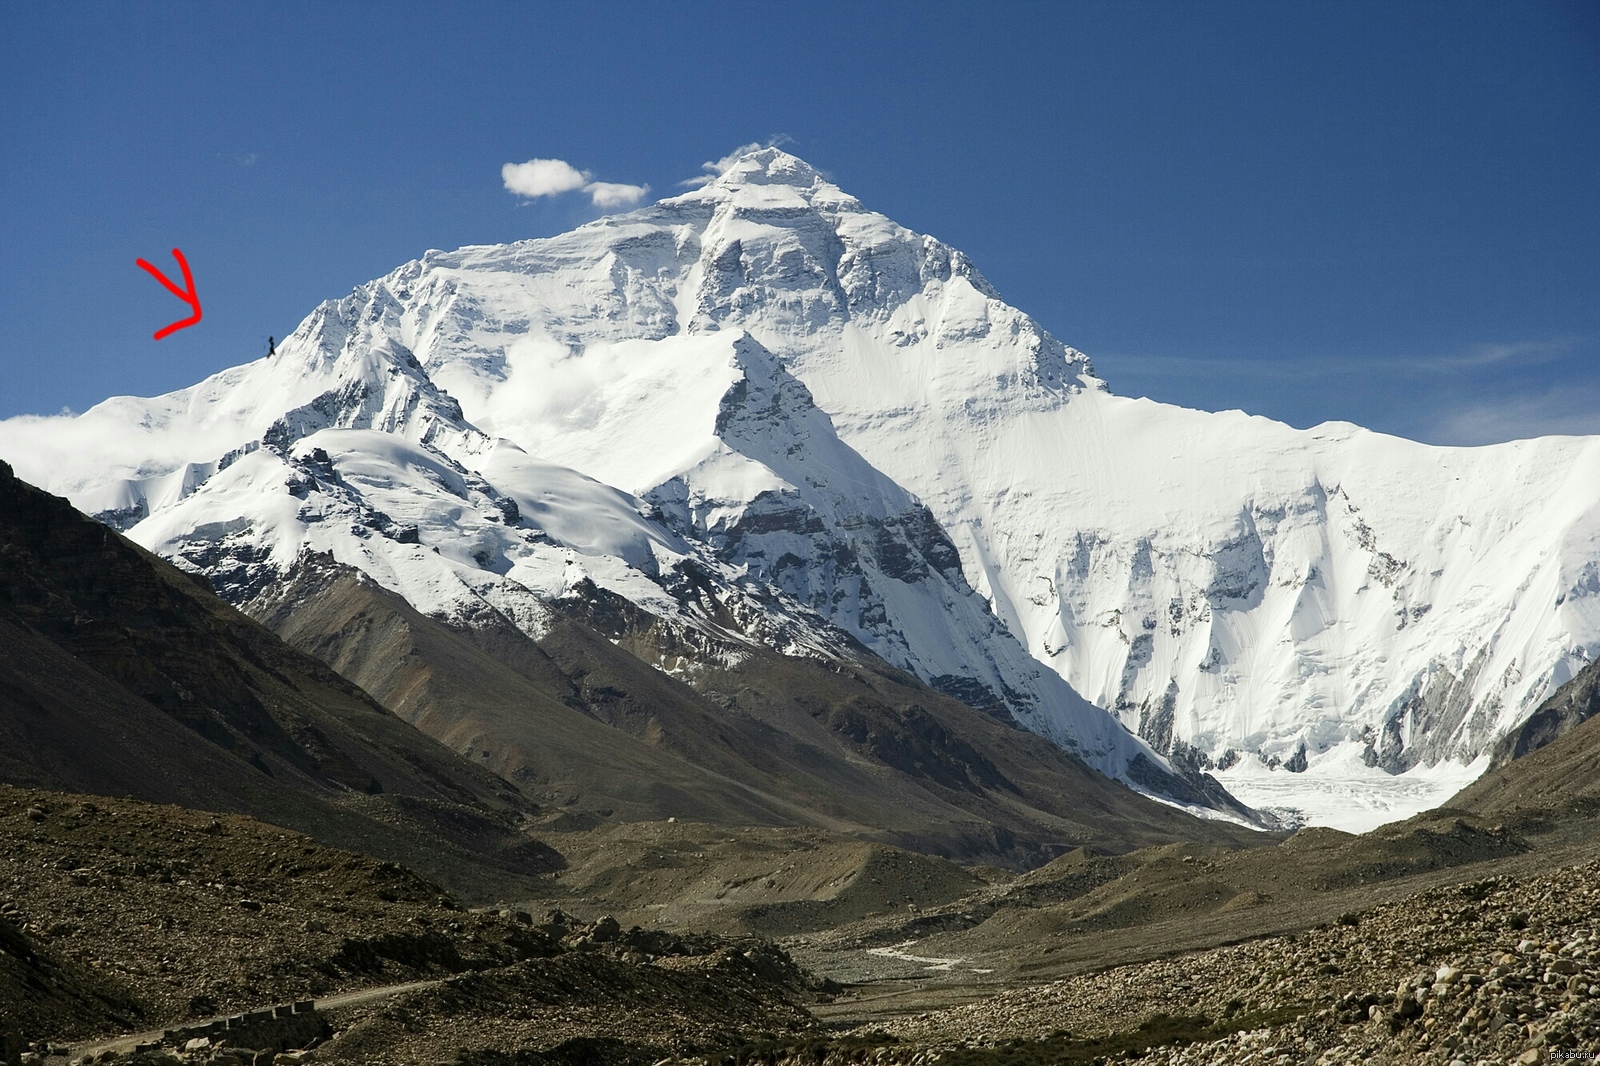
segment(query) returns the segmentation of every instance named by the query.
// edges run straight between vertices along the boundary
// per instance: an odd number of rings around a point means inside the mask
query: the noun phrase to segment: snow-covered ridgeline
[[[22,473],[72,496],[153,549],[209,576],[222,592],[243,603],[289,572],[308,551],[361,570],[425,612],[467,625],[493,611],[539,636],[551,601],[593,583],[676,625],[711,632],[723,643],[754,640],[794,654],[849,655],[837,625],[892,662],[981,707],[1015,717],[1118,776],[1141,758],[1157,772],[1136,772],[1136,784],[1160,789],[1162,758],[1028,656],[966,584],[956,554],[924,507],[840,441],[805,389],[743,332],[666,337],[644,361],[616,352],[603,382],[613,402],[563,430],[573,452],[619,482],[650,487],[643,500],[482,433],[428,377],[403,338],[394,293],[378,283],[323,308],[287,339],[275,359],[228,371],[183,393],[147,401],[119,398],[76,419],[20,420],[5,425]],[[128,441],[116,463],[49,469],[73,434],[93,435],[108,424]],[[719,604],[708,610],[688,590],[702,578],[712,581]],[[709,617],[728,607],[748,624],[726,633]]]
[[[0,424],[0,448],[23,477],[57,492],[182,565],[207,574],[219,591],[241,604],[287,573],[310,551],[356,568],[427,613],[465,625],[495,613],[538,637],[548,616],[547,603],[593,582],[673,624],[702,631],[713,647],[757,640],[793,654],[838,655],[845,639],[812,613],[765,590],[641,513],[641,500],[565,467],[540,461],[509,441],[492,439],[463,420],[459,405],[430,382],[413,355],[392,337],[393,300],[384,289],[368,286],[319,308],[282,344],[276,357],[227,370],[189,389],[157,398],[116,397],[75,418],[16,418]],[[724,602],[762,619],[750,632],[730,632],[668,590],[686,562],[714,583]]]

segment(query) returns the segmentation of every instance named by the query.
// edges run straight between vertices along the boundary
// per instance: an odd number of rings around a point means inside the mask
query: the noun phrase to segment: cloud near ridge
[[[649,186],[606,182],[593,182],[583,187],[583,191],[590,195],[594,204],[601,208],[620,206],[636,203],[649,192]]]
[[[501,171],[504,186],[511,193],[529,199],[556,195],[577,190],[587,193],[596,207],[605,208],[635,204],[649,192],[649,186],[591,180],[591,172],[579,170],[564,160],[535,158],[522,163],[505,163]]]
[[[1506,396],[1490,401],[1481,401],[1442,411],[1432,419],[1426,438],[1429,443],[1462,446],[1485,445],[1552,435],[1600,436],[1600,388],[1564,385],[1542,393]]]

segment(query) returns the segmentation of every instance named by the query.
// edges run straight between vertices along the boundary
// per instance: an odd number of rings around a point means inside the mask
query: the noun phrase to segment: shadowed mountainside
[[[296,646],[318,655],[425,732],[516,782],[547,803],[606,811],[623,820],[678,818],[731,825],[816,827],[963,860],[1031,866],[1086,842],[1116,850],[1177,839],[1240,845],[1268,838],[1230,823],[1202,820],[1137,795],[1049,742],[952,699],[866,655],[843,667],[747,647],[713,665],[698,664],[694,689],[651,664],[667,658],[650,616],[595,589],[588,598],[563,597],[548,632],[536,643],[511,625],[447,628],[349,569],[309,557],[291,578],[248,606],[251,612]]]
[[[468,894],[505,892],[559,863],[559,858],[519,830],[534,805],[509,783],[461,759],[381,707],[369,695],[226,604],[184,574],[54,497],[23,483],[0,463],[0,780],[18,785],[112,795],[225,812],[248,813],[333,844],[407,862]]]
[[[1590,664],[1548,698],[1521,725],[1507,733],[1495,746],[1491,763],[1491,768],[1498,768],[1532,753],[1570,732],[1600,712],[1600,660]]]

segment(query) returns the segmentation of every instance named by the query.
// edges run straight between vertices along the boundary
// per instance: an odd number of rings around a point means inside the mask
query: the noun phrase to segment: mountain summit
[[[741,645],[834,661],[870,652],[954,697],[1055,740],[1109,775],[1200,807],[1213,802],[1172,782],[1208,767],[1248,802],[1298,809],[1313,820],[1360,828],[1428,806],[1480,771],[1495,741],[1600,651],[1600,438],[1549,438],[1476,449],[1430,447],[1336,423],[1302,431],[1237,412],[1203,413],[1110,394],[1087,360],[1002,299],[962,253],[870,211],[794,155],[767,148],[744,155],[704,187],[552,238],[434,252],[315,310],[271,358],[232,369],[165,398],[109,400],[79,417],[0,422],[0,452],[23,476],[71,499],[244,603],[267,592],[312,551],[359,570],[424,613],[467,627],[493,615],[537,639],[562,601],[602,592],[651,613],[690,654],[658,652],[657,665],[694,684],[697,657],[738,657]]]

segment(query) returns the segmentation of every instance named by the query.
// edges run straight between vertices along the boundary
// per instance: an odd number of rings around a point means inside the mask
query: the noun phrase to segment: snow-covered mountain
[[[754,642],[791,654],[849,660],[856,642],[957,698],[1050,737],[1103,771],[1153,792],[1200,799],[1165,772],[1162,757],[1027,654],[965,581],[957,553],[924,506],[841,442],[805,387],[742,330],[667,337],[636,353],[623,349],[574,385],[596,409],[581,420],[555,417],[537,458],[511,439],[482,432],[416,357],[405,282],[375,283],[318,309],[268,359],[231,369],[188,389],[155,399],[115,398],[74,419],[13,419],[0,430],[25,479],[35,480],[183,566],[205,574],[230,600],[248,604],[313,551],[360,570],[426,613],[466,626],[503,616],[537,639],[555,601],[598,586],[675,627],[675,642],[693,653],[663,656],[659,665],[692,681],[696,664]],[[577,463],[638,495],[579,473]]]
[[[79,417],[0,422],[0,452],[19,472],[244,595],[312,547],[362,569],[424,610],[459,620],[496,609],[536,633],[543,605],[591,580],[697,632],[717,627],[800,653],[837,654],[845,633],[940,688],[1065,743],[1116,776],[1154,756],[1109,715],[1182,764],[1213,765],[1240,795],[1355,828],[1426,806],[1477,772],[1494,740],[1600,651],[1600,438],[1547,438],[1477,449],[1437,449],[1335,423],[1303,431],[1235,412],[1207,414],[1110,394],[1084,358],[1003,301],[961,253],[871,212],[795,157],[771,148],[746,155],[704,188],[552,238],[433,253],[316,310],[271,359],[236,368],[166,398],[110,400]],[[703,582],[732,612],[694,600]]]

